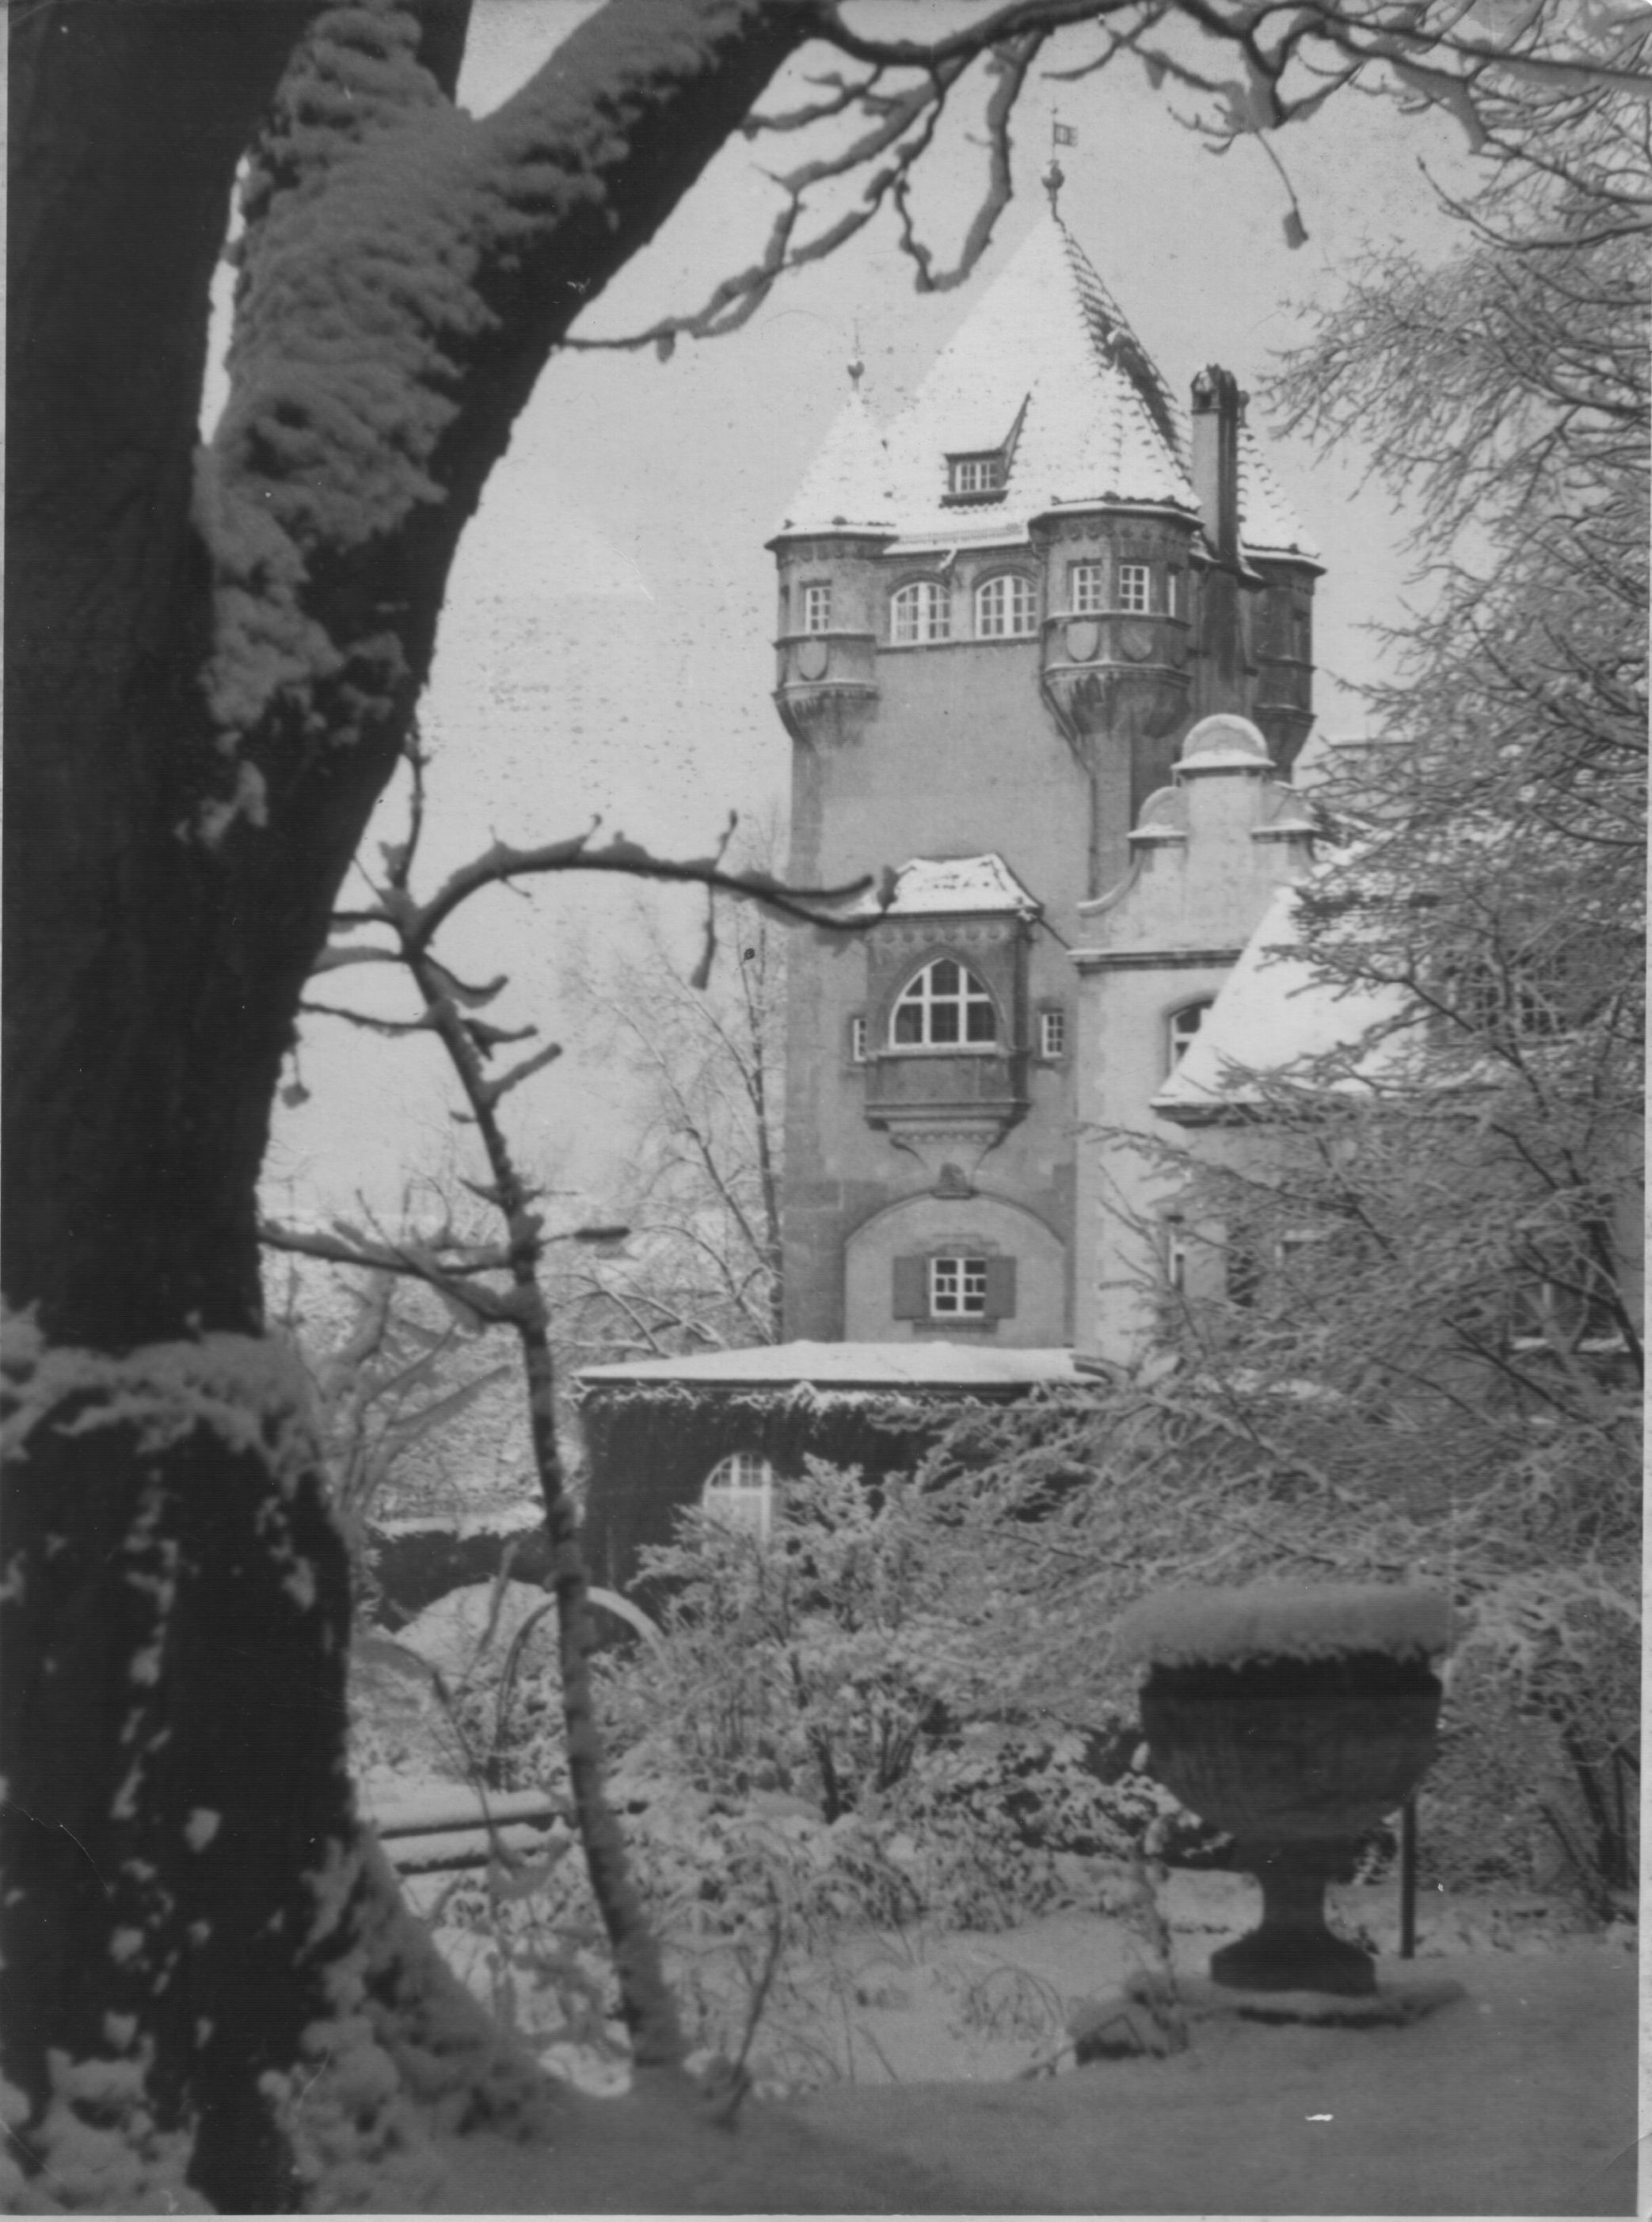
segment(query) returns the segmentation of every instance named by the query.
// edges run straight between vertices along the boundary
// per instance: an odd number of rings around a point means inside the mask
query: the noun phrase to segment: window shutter
[[[989,1256],[986,1260],[985,1316],[989,1319],[1014,1317],[1016,1308],[1016,1259],[1013,1256]]]
[[[922,1320],[927,1316],[927,1260],[921,1256],[896,1257],[893,1261],[892,1316],[897,1320]]]

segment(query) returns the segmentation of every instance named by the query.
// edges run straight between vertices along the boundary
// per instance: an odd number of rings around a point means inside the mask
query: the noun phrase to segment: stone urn
[[[1213,1955],[1209,1971],[1216,1983],[1252,1991],[1307,1991],[1348,1996],[1374,1993],[1377,1973],[1370,1954],[1329,1932],[1322,1907],[1327,1882],[1350,1878],[1360,1837],[1404,1804],[1433,1760],[1442,1689],[1433,1666],[1448,1641],[1448,1608],[1438,1594],[1416,1588],[1263,1585],[1239,1591],[1166,1591],[1127,1613],[1116,1635],[1121,1653],[1146,1669],[1140,1713],[1153,1773],[1184,1805],[1237,1839],[1237,1861],[1259,1880],[1264,1917],[1256,1930]]]

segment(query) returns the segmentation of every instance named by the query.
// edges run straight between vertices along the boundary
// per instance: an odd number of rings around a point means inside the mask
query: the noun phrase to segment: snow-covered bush
[[[1423,1438],[1412,1442],[1413,1469],[1433,1485],[1400,1494],[1354,1485],[1318,1457],[1317,1416],[1240,1377],[1165,1370],[1152,1379],[1122,1378],[967,1418],[931,1457],[921,1494],[933,1522],[953,1535],[952,1598],[995,1662],[1002,1689],[1026,1704],[1060,1702],[1079,1718],[1098,1705],[1128,1715],[1139,1668],[1118,1635],[1128,1610],[1155,1591],[1280,1583],[1322,1593],[1332,1628],[1343,1615],[1342,1585],[1433,1590],[1451,1612],[1451,1646],[1443,1663],[1445,1754],[1423,1793],[1422,1855],[1428,1878],[1451,1886],[1498,1875],[1530,1886],[1555,1879],[1555,1847],[1565,1842],[1567,1884],[1601,1910],[1632,1863],[1633,1799],[1619,1799],[1625,1743],[1638,1721],[1638,1499],[1632,1467],[1603,1457],[1588,1468],[1548,1454],[1544,1435],[1466,1486]],[[1495,1745],[1529,1786],[1511,1798],[1471,1753]],[[1413,1632],[1430,1653],[1441,1631],[1433,1618]]]
[[[990,1594],[965,1579],[964,1565],[993,1541],[925,1477],[867,1488],[859,1475],[815,1463],[780,1495],[769,1538],[694,1513],[682,1519],[676,1544],[649,1554],[648,1575],[663,1594],[660,1640],[609,1663],[603,1685],[612,1738],[624,1754],[615,1784],[646,1886],[676,1910],[693,1901],[697,1919],[737,1926],[774,1903],[806,1924],[932,1916],[958,1925],[1004,1924],[1062,1899],[1071,1857],[1124,1861],[1151,1836],[1155,1851],[1178,1829],[1208,1835],[1131,1761],[1138,1739],[1131,1714],[1074,1689],[1068,1704],[1047,1691],[1020,1699]]]
[[[455,1781],[480,1779],[499,1790],[537,1786],[560,1775],[562,1723],[553,1602],[537,1585],[506,1579],[452,1590],[393,1636],[378,1630],[359,1630],[352,1648],[351,1743],[353,1773],[367,1787],[409,1770]]]

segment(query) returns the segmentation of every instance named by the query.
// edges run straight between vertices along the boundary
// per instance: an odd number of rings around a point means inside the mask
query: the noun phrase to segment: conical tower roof
[[[1054,508],[1109,502],[1171,506],[1197,513],[1197,501],[1184,465],[1177,415],[1159,372],[1077,242],[1053,212],[1040,221],[937,361],[889,436],[897,528],[913,537],[1020,534],[1029,518]],[[1002,452],[1008,460],[1002,497],[977,505],[949,501],[948,456]]]
[[[1319,552],[1276,483],[1264,457],[1260,443],[1247,422],[1241,426],[1239,443],[1239,500],[1241,543],[1247,555],[1290,555],[1319,564]]]
[[[893,505],[889,452],[862,390],[857,366],[851,366],[852,390],[790,503],[778,529],[781,533],[824,533],[844,529],[892,530]]]

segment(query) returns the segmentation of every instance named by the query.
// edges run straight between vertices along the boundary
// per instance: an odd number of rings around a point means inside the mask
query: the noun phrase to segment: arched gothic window
[[[951,957],[937,957],[923,967],[896,1001],[891,1015],[890,1042],[895,1047],[931,1047],[992,1045],[998,1038],[996,1007],[989,993],[976,975]]]
[[[1025,637],[1035,632],[1035,599],[1031,581],[1018,574],[1007,573],[988,579],[978,587],[976,597],[976,631],[978,637]]]
[[[895,643],[929,643],[950,638],[952,630],[950,591],[942,581],[920,579],[898,588],[891,602],[891,638]]]
[[[703,1510],[727,1524],[751,1532],[760,1540],[767,1540],[771,1527],[775,1480],[774,1468],[769,1459],[745,1450],[728,1453],[713,1469],[702,1489]]]

